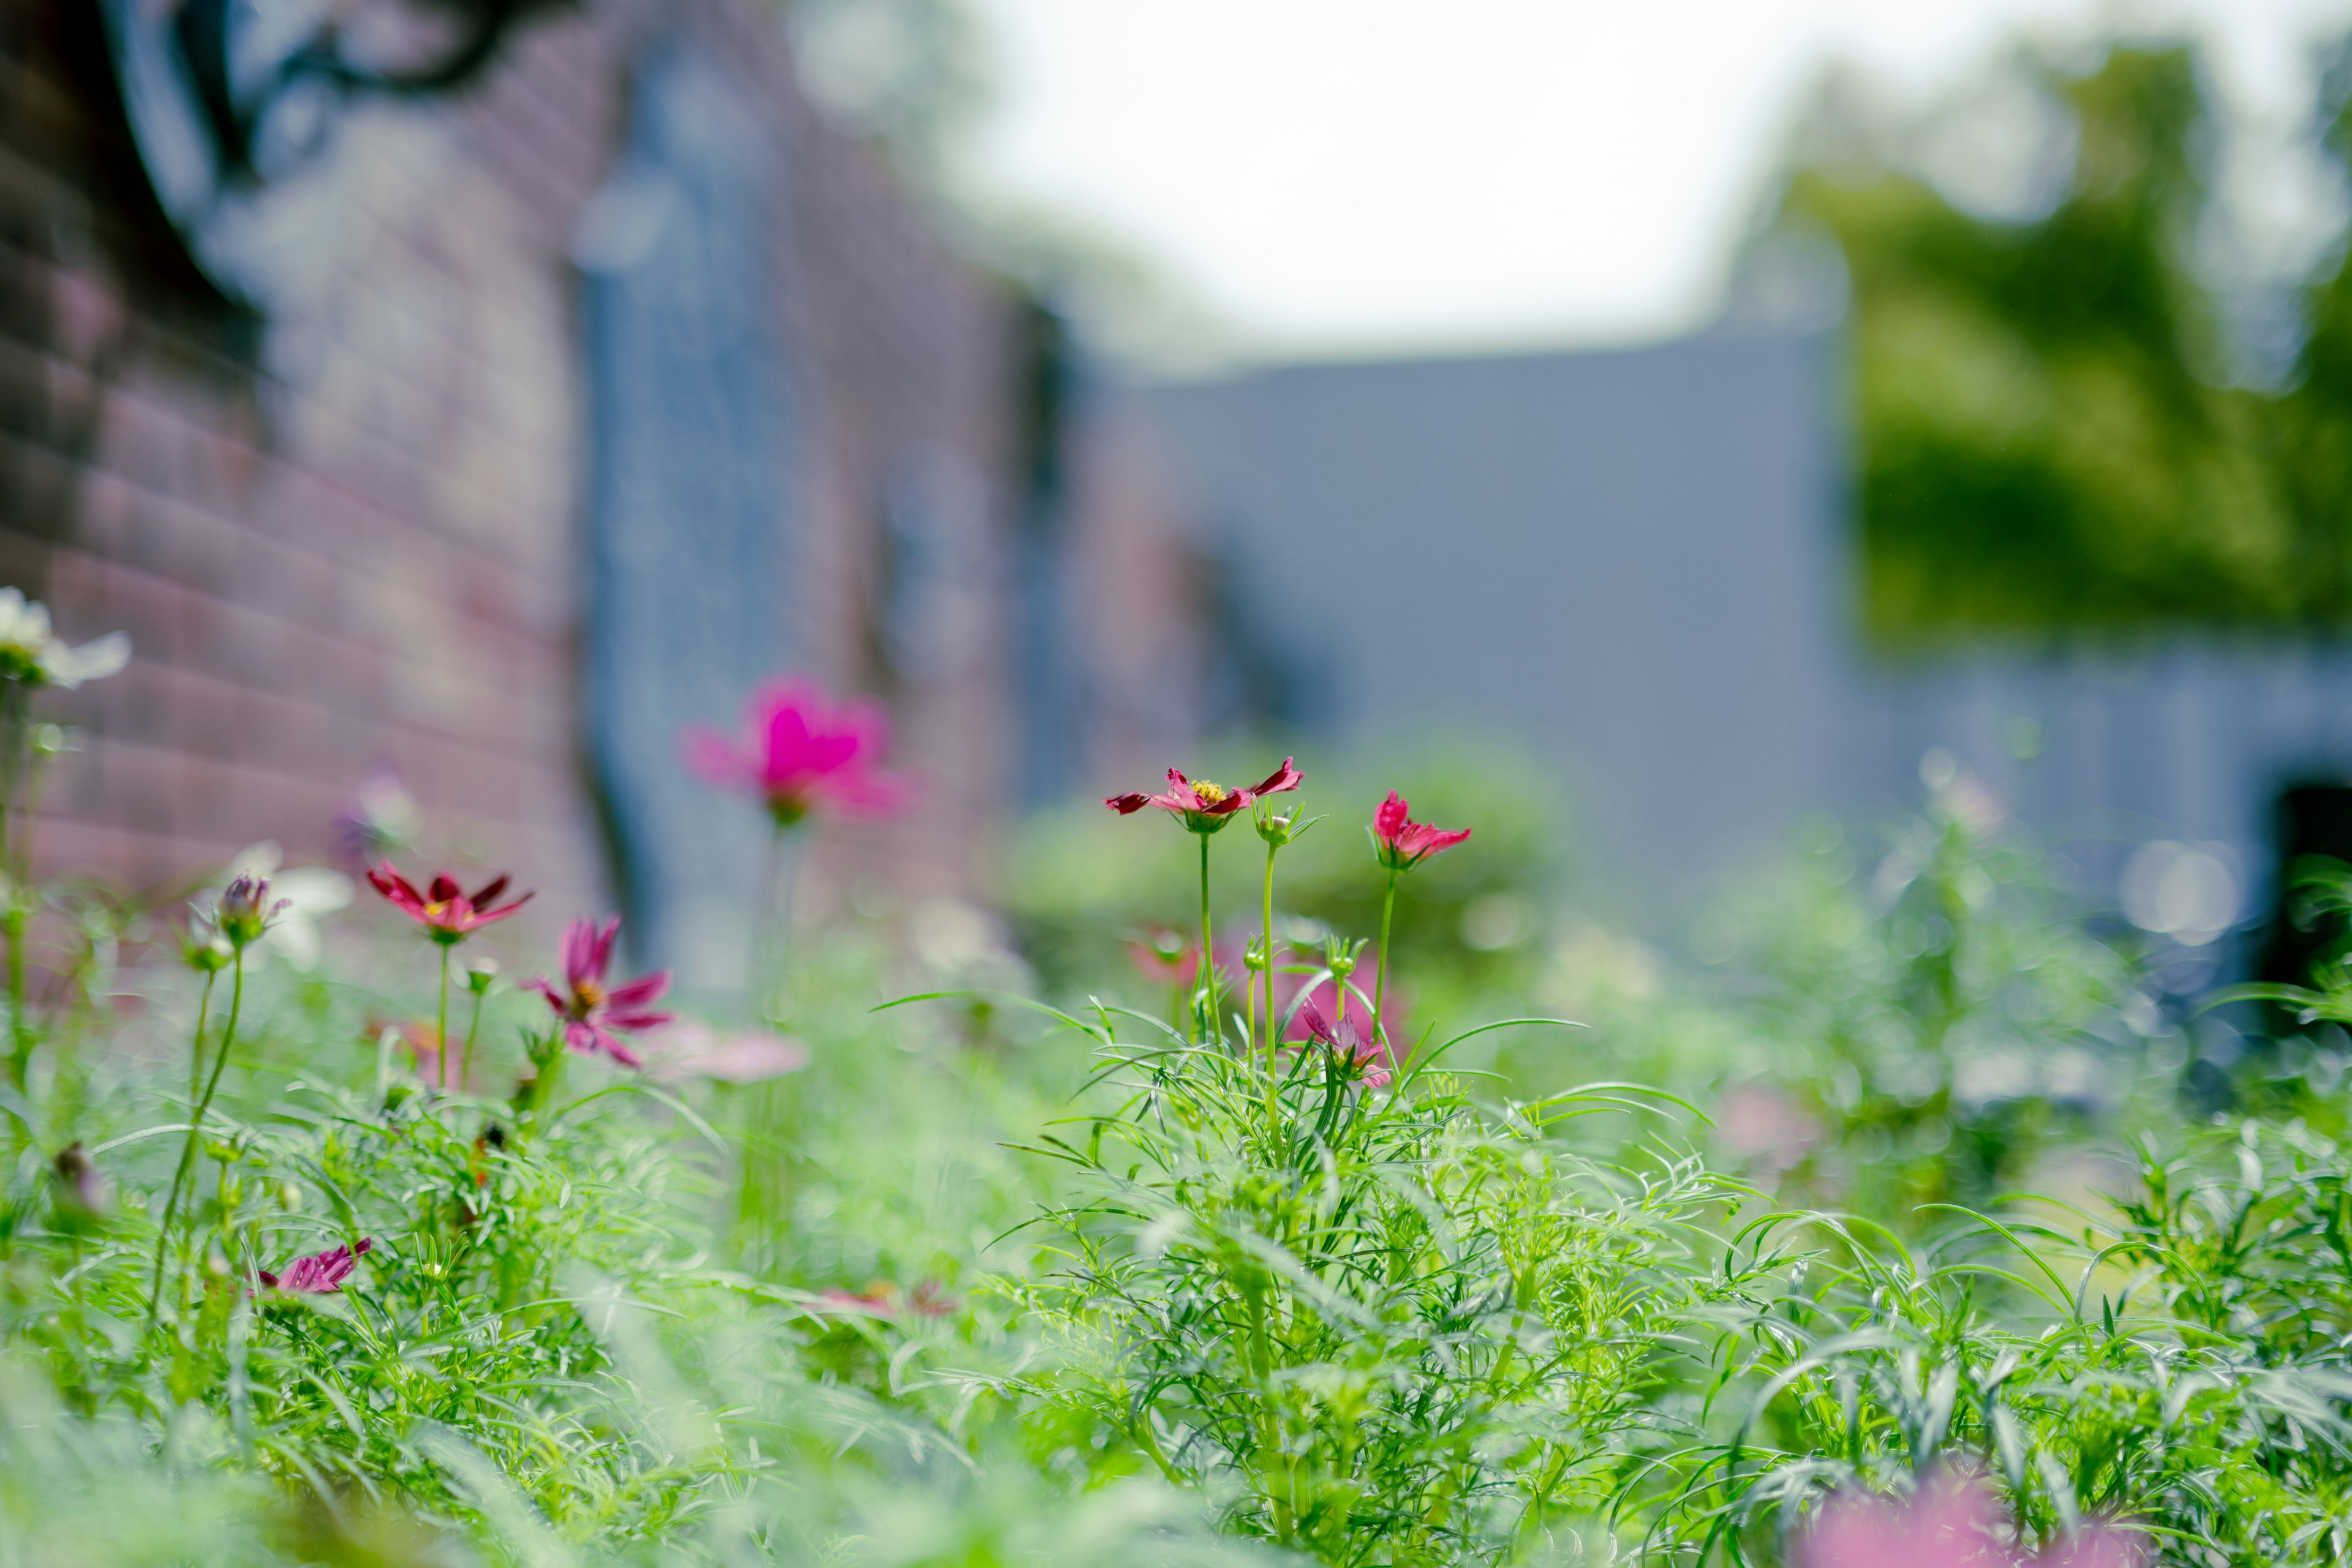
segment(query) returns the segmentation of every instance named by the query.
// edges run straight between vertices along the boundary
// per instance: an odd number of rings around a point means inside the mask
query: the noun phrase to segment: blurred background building
[[[467,0],[455,5],[0,0],[0,578],[51,604],[72,636],[130,630],[132,668],[59,704],[86,737],[57,777],[46,859],[155,883],[267,837],[326,857],[363,780],[398,775],[445,850],[514,866],[557,912],[607,899],[626,909],[646,958],[693,965],[749,898],[761,825],[677,766],[683,728],[728,721],[761,676],[789,667],[887,702],[922,796],[907,823],[824,837],[806,905],[984,931],[993,846],[1013,816],[1148,778],[1216,734],[1283,733],[1359,746],[1409,733],[1504,738],[1542,759],[1577,804],[1583,867],[1622,910],[1661,926],[1818,810],[1881,810],[1958,781],[2070,845],[2096,897],[2190,947],[2264,915],[2286,858],[2352,849],[2352,287],[2344,266],[2347,69],[2317,1],[2262,36],[2295,39],[2251,100],[2196,39],[2244,12],[2207,7],[2126,37],[2053,0],[2047,34],[1990,48],[2024,13],[1954,0],[1901,22],[1945,68],[1933,92],[1832,71],[1774,101],[1749,88],[1827,40],[1790,23],[1751,59],[1735,37],[1618,34],[1495,0],[1412,54],[1401,14],[1308,6],[1333,48],[1281,89],[1151,107],[1229,60],[1191,14],[1139,55],[1122,18],[1041,0]],[[1528,72],[1612,57],[1722,82],[1772,147],[1689,187],[1714,206],[1722,277],[1678,313],[1616,300],[1580,322],[1505,330],[1615,239],[1608,211],[1582,206],[1684,168],[1675,127],[1530,145],[1518,122],[1568,101]],[[1202,275],[1271,233],[1255,300],[1298,330],[1236,326],[1097,228],[1020,194],[1055,183],[1118,218],[1152,193],[1203,213]],[[1265,100],[1320,105],[1389,43],[1414,68],[1363,100],[1376,127],[1429,102],[1506,117],[1414,121],[1435,150],[1314,174]],[[982,128],[990,37],[1029,73],[1012,132]],[[1317,39],[1298,18],[1249,18],[1273,60]]]

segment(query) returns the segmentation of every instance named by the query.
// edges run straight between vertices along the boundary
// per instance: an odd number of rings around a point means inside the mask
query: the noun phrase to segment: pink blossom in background
[[[1376,849],[1381,864],[1393,870],[1405,870],[1466,840],[1473,834],[1471,829],[1445,830],[1410,821],[1408,802],[1393,790],[1376,810],[1373,828]]]
[[[923,1280],[908,1294],[892,1281],[872,1281],[864,1291],[856,1293],[838,1289],[825,1290],[819,1299],[829,1310],[883,1318],[900,1318],[911,1312],[915,1316],[937,1318],[953,1314],[957,1304],[946,1296],[935,1281]]]
[[[740,732],[733,739],[706,726],[688,731],[684,752],[690,767],[716,787],[758,795],[779,826],[790,826],[819,808],[859,817],[883,817],[902,809],[911,795],[910,782],[902,775],[880,771],[877,765],[889,742],[889,721],[880,707],[866,700],[834,704],[814,683],[789,676],[763,685],[748,702]]]
[[[566,986],[562,991],[542,977],[525,983],[546,999],[562,1022],[567,1047],[582,1054],[604,1053],[627,1068],[643,1067],[642,1058],[620,1037],[659,1028],[673,1022],[673,1015],[652,1010],[652,1005],[666,993],[671,977],[666,970],[609,988],[607,980],[620,917],[613,916],[601,924],[583,918],[568,923],[562,942]]]
[[[299,1258],[288,1265],[282,1275],[261,1269],[257,1277],[263,1287],[291,1293],[323,1294],[338,1293],[355,1268],[358,1258],[367,1253],[373,1245],[372,1237],[364,1237],[353,1247],[342,1245],[317,1254]]]
[[[2145,1536],[2105,1521],[2087,1523],[2072,1541],[2056,1542],[2041,1553],[2027,1553],[2011,1542],[2000,1507],[1982,1482],[1963,1473],[1946,1471],[1928,1480],[1913,1498],[1902,1500],[1854,1494],[1836,1496],[1793,1541],[1791,1568],[2140,1568],[2149,1558]]]
[[[648,1075],[668,1082],[697,1078],[738,1084],[767,1080],[807,1067],[811,1058],[804,1042],[763,1030],[720,1031],[695,1019],[681,1019],[646,1043],[646,1054]]]
[[[1178,933],[1162,930],[1127,944],[1131,961],[1139,974],[1150,983],[1162,986],[1180,987],[1191,985],[1197,974],[1199,961],[1198,942],[1185,942]]]

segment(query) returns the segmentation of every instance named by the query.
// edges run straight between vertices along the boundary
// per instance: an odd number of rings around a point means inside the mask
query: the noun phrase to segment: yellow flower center
[[[1208,804],[1216,804],[1227,798],[1230,792],[1211,781],[1202,779],[1192,781],[1192,787],[1200,799]]]
[[[575,984],[575,1010],[583,1015],[602,1005],[605,994],[604,989],[594,982],[583,980]]]

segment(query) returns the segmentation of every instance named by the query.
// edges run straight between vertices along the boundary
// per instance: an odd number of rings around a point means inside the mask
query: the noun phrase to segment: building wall
[[[1555,763],[1570,803],[1585,896],[1614,890],[1629,913],[1664,926],[1742,868],[1780,853],[1803,814],[1825,808],[1882,821],[1917,808],[1928,785],[1971,778],[1981,799],[2024,822],[2057,851],[2056,872],[2186,938],[2185,988],[2242,959],[2219,933],[2234,925],[2252,942],[2278,896],[2278,805],[2291,786],[2352,786],[2352,651],[2345,644],[2187,630],[2032,648],[1992,642],[1895,658],[1859,637],[1834,334],[1715,335],[1629,351],[1285,367],[1140,394],[1137,406],[1154,423],[1177,510],[1263,584],[1262,598],[1321,648],[1341,734],[1360,740],[1413,727],[1504,739]],[[2131,887],[2186,854],[2201,861],[2162,897]],[[1340,615],[1297,614],[1299,605],[1345,605]]]
[[[1838,456],[1828,420],[1833,362],[1827,338],[1716,338],[1623,352],[1291,366],[1141,394],[1187,510],[1243,585],[1257,633],[1318,697],[1304,704],[1344,741],[1425,733],[1515,743],[1558,768],[1590,894],[1611,887],[1633,912],[1656,917],[1761,853],[1821,793],[1831,742],[1841,613],[1833,577]]]
[[[776,238],[779,309],[800,395],[790,583],[778,587],[803,665],[838,687],[883,689],[900,722],[899,762],[941,778],[901,832],[839,835],[820,851],[811,901],[819,911],[863,877],[919,896],[965,894],[1005,766],[1002,630],[988,605],[953,665],[907,682],[877,663],[872,624],[887,486],[913,453],[943,456],[982,490],[991,525],[1012,506],[1009,302],[951,254],[869,151],[828,129],[797,89],[774,6],[762,0],[619,0],[533,23],[478,88],[452,101],[360,107],[295,214],[303,226],[285,305],[257,324],[224,307],[194,275],[146,194],[105,72],[102,41],[81,0],[0,0],[0,579],[47,601],[72,638],[127,628],[137,654],[123,676],[46,700],[87,735],[54,779],[42,865],[98,869],[136,885],[191,871],[267,837],[305,859],[329,853],[331,816],[372,763],[396,764],[429,813],[432,846],[511,868],[541,890],[545,922],[607,897],[603,854],[580,763],[577,665],[584,402],[572,233],[621,143],[631,61],[653,37],[689,33],[743,78],[778,126],[791,168]]]

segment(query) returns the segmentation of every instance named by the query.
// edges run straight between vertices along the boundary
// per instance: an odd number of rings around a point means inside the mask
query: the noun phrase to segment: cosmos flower
[[[1199,958],[1198,942],[1188,942],[1181,933],[1164,929],[1157,929],[1127,944],[1133,966],[1148,982],[1169,986],[1190,986],[1197,972]]]
[[[1304,777],[1293,765],[1295,759],[1286,757],[1279,767],[1257,786],[1232,791],[1209,780],[1192,780],[1176,768],[1168,769],[1168,790],[1158,795],[1136,793],[1105,798],[1104,805],[1125,816],[1149,806],[1154,806],[1180,816],[1189,831],[1205,835],[1217,832],[1255,800],[1270,795],[1297,790]]]
[[[910,1294],[893,1282],[877,1280],[869,1283],[862,1293],[835,1289],[824,1291],[820,1300],[828,1310],[882,1318],[901,1318],[909,1313],[922,1317],[942,1317],[953,1314],[957,1305],[942,1292],[936,1281],[919,1281]]]
[[[247,873],[234,877],[206,907],[199,906],[198,914],[209,922],[234,951],[241,951],[260,939],[289,907],[289,900],[275,897],[269,879]]]
[[[1790,1560],[1796,1568],[2137,1568],[2147,1560],[2147,1542],[2140,1533],[2104,1522],[2088,1522],[2072,1538],[2030,1556],[2007,1543],[1993,1496],[1975,1479],[1948,1471],[1929,1479],[1914,1498],[1899,1502],[1881,1498],[1852,1495],[1834,1498],[1795,1540]]]
[[[266,1288],[290,1293],[310,1294],[339,1293],[354,1268],[358,1258],[369,1251],[373,1244],[372,1237],[362,1237],[354,1248],[344,1244],[317,1254],[299,1258],[287,1266],[282,1275],[265,1270],[258,1271],[259,1282]]]
[[[567,1047],[582,1054],[604,1053],[625,1067],[642,1068],[644,1058],[620,1036],[655,1029],[673,1022],[673,1015],[650,1010],[669,986],[670,974],[663,970],[608,989],[607,978],[620,918],[614,915],[601,924],[588,920],[574,920],[567,926],[563,940],[565,986],[562,991],[542,977],[526,983],[544,996],[561,1021]]]
[[[277,842],[264,841],[241,851],[228,865],[228,877],[265,879],[278,899],[278,911],[257,944],[258,949],[282,958],[295,970],[307,972],[315,967],[323,952],[322,920],[348,907],[355,892],[352,879],[336,871],[316,867],[283,868],[283,854]]]
[[[1306,991],[1307,976],[1277,974],[1276,994],[1277,1016],[1290,1012],[1290,1023],[1282,1032],[1286,1041],[1303,1041],[1313,1037],[1306,1019],[1310,1008],[1328,1020],[1335,1018],[1353,1027],[1360,1037],[1370,1039],[1373,1033],[1372,1010],[1364,998],[1377,989],[1381,965],[1376,952],[1369,950],[1358,958],[1341,997],[1336,1004],[1333,994],[1336,983],[1328,978]],[[1393,1023],[1403,1010],[1391,1005],[1390,1020]],[[1305,1001],[1298,1001],[1304,990]]]
[[[54,632],[46,605],[27,600],[18,588],[0,587],[0,678],[29,684],[71,689],[86,681],[111,676],[126,667],[132,648],[127,634],[110,633],[74,649]]]
[[[1408,803],[1393,790],[1376,810],[1373,829],[1376,851],[1381,864],[1394,872],[1410,869],[1425,860],[1469,838],[1472,829],[1444,830],[1410,821]]]
[[[507,890],[510,879],[502,873],[470,894],[464,893],[458,883],[446,873],[436,875],[422,892],[386,861],[366,871],[368,881],[397,909],[422,926],[432,940],[446,946],[459,942],[477,930],[513,915],[534,895],[527,891],[501,907],[495,902]]]
[[[1299,1009],[1298,1020],[1304,1025],[1307,1038],[1330,1049],[1338,1058],[1360,1070],[1360,1081],[1370,1089],[1385,1089],[1392,1079],[1392,1064],[1388,1053],[1370,1037],[1368,1029],[1360,1032],[1352,1018],[1343,1016],[1336,1023],[1311,999]]]
[[[741,732],[733,740],[706,726],[688,731],[684,752],[690,766],[714,786],[758,795],[780,828],[792,826],[817,809],[830,809],[849,816],[881,817],[901,809],[911,792],[904,776],[877,770],[877,764],[888,745],[888,718],[878,706],[859,700],[834,706],[813,682],[786,677],[761,687],[747,703]]]

